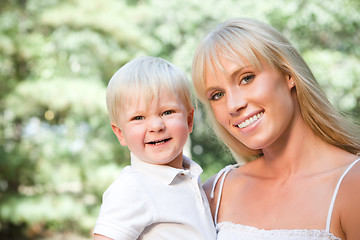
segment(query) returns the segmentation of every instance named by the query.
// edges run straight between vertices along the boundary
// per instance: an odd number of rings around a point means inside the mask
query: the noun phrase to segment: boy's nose
[[[165,127],[163,120],[161,117],[156,117],[149,119],[149,121],[148,128],[150,132],[158,132],[164,129]]]

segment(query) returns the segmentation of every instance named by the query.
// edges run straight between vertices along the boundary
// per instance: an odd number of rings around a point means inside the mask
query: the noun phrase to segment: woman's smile
[[[241,129],[246,127],[252,124],[257,121],[263,116],[263,112],[256,114],[249,118],[239,124],[238,124],[235,126]]]

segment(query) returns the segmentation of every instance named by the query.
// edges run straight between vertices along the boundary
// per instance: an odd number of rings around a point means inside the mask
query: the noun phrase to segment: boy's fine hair
[[[147,105],[150,104],[153,99],[158,99],[160,91],[168,91],[178,97],[179,101],[181,101],[187,110],[193,109],[193,101],[189,81],[184,72],[175,65],[159,57],[146,56],[136,58],[127,63],[123,66],[114,74],[110,80],[107,88],[106,99],[107,108],[109,115],[110,121],[118,125],[119,117],[124,109],[124,107],[132,103],[132,101],[138,101],[139,97],[143,97]]]

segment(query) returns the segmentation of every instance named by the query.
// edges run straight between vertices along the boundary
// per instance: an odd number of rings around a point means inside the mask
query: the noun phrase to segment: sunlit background
[[[162,57],[181,67],[190,78],[190,69],[194,50],[205,33],[217,23],[231,17],[252,17],[271,24],[286,35],[302,54],[313,70],[316,77],[330,99],[340,110],[356,119],[360,117],[360,0],[271,0],[141,0],[1,0],[0,5],[0,239],[8,240],[33,239],[71,239],[76,240],[89,239],[100,207],[102,193],[129,161],[128,150],[120,146],[110,128],[105,105],[105,91],[107,83],[114,72],[126,62],[137,56],[150,55]],[[230,156],[216,140],[206,122],[200,105],[196,112],[195,128],[189,143],[192,157],[204,168],[203,181],[232,161]]]

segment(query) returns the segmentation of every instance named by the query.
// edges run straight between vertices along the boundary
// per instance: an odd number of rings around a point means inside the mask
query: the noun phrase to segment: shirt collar
[[[150,177],[156,178],[161,181],[169,185],[172,183],[175,178],[179,175],[185,175],[189,177],[198,179],[200,175],[203,171],[201,167],[196,163],[184,155],[183,156],[183,165],[186,169],[179,169],[175,168],[165,165],[158,165],[145,162],[140,159],[131,152],[131,166],[135,169]]]

